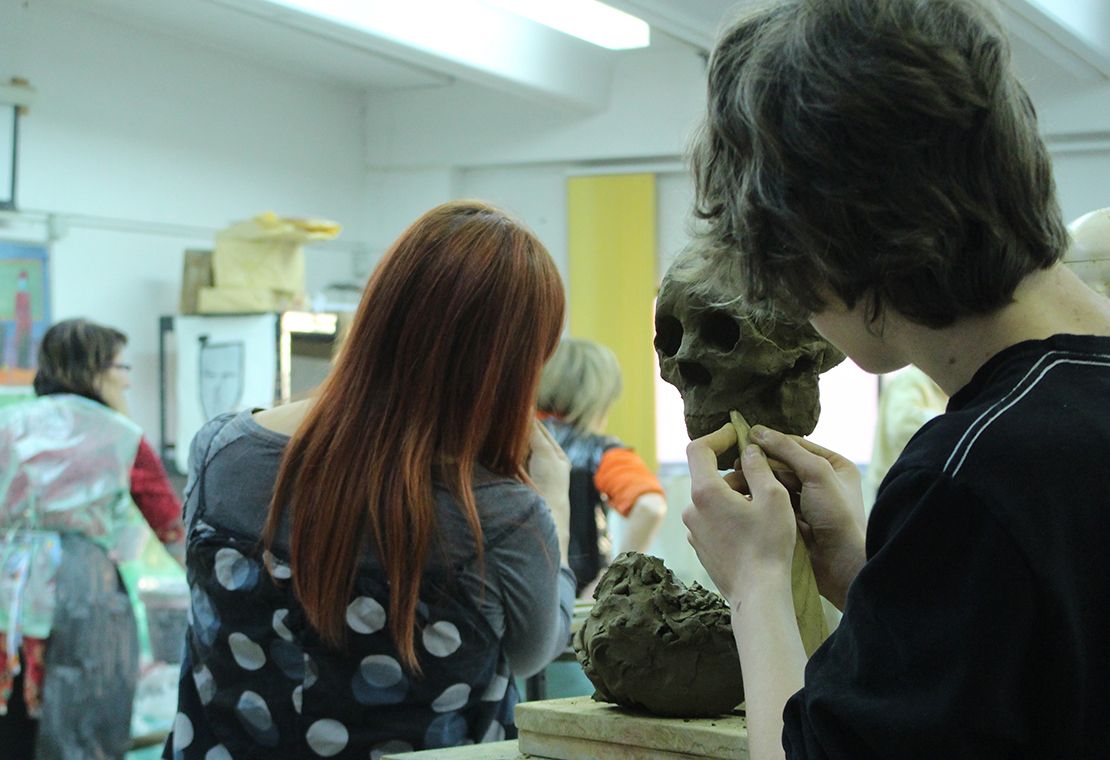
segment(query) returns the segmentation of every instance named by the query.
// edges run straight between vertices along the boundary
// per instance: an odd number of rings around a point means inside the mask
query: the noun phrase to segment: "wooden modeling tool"
[[[825,618],[811,561],[805,544],[799,531],[796,538],[791,570],[791,583],[795,614],[805,652],[808,658],[829,635],[827,622]],[[751,442],[750,435],[751,426],[739,411],[731,410],[730,420],[737,434],[738,450],[740,456]]]

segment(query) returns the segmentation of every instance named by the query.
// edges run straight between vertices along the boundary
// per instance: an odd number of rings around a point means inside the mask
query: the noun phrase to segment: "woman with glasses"
[[[82,319],[72,319],[55,323],[44,336],[38,358],[38,370],[34,380],[35,395],[72,394],[98,402],[125,416],[129,414],[125,393],[131,385],[131,364],[123,361],[123,352],[127,343],[127,335],[118,330]],[[142,437],[131,473],[130,495],[156,535],[174,556],[182,556],[184,534],[181,503],[168,478],[160,459],[147,439]]]
[[[125,392],[130,385],[129,366],[120,358],[127,339],[120,331],[76,318],[54,324],[45,334],[40,349],[34,387],[38,399],[0,409],[0,747],[5,758],[121,757],[129,746],[131,707],[138,675],[138,635],[135,614],[118,570],[119,563],[136,557],[144,539],[143,518],[168,549],[184,545],[180,503],[159,460],[136,424],[126,417]]]

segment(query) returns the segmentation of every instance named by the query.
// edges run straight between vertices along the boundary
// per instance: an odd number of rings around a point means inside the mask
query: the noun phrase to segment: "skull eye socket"
[[[723,351],[730,352],[734,349],[739,341],[741,333],[739,326],[732,316],[725,312],[719,311],[711,311],[704,316],[700,324],[702,338],[710,345]]]
[[[666,357],[672,357],[677,353],[681,345],[683,332],[681,323],[675,316],[661,315],[656,317],[656,334],[654,340],[654,347]]]

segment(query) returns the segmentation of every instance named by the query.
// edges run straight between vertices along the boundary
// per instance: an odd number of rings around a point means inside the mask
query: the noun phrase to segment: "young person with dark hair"
[[[1089,289],[1060,261],[1069,241],[1055,199],[1050,163],[1029,99],[1013,75],[1006,36],[981,4],[969,0],[784,0],[748,13],[725,33],[710,62],[708,115],[693,154],[706,255],[735,275],[745,298],[775,310],[801,314],[864,369],[878,373],[916,364],[951,397],[946,412],[925,424],[884,478],[868,523],[864,524],[858,471],[847,459],[805,440],[757,426],[736,472],[719,477],[715,455],[736,442],[728,427],[689,444],[694,503],[684,514],[692,545],[729,603],[743,671],[752,758],[1087,758],[1104,756],[1110,743],[1110,576],[1105,572],[1110,448],[1110,302]],[[806,664],[794,619],[790,588],[790,559],[798,527],[808,544],[821,592],[845,612],[840,626]],[[793,475],[774,476],[768,458],[787,464]]]
[[[356,758],[514,737],[515,676],[529,676],[546,666],[567,645],[576,580],[567,566],[569,462],[533,416],[541,368],[559,342],[565,302],[559,274],[546,250],[530,232],[499,210],[471,200],[440,205],[417,220],[389,249],[369,283],[335,367],[315,398],[270,410],[222,416],[204,426],[193,441],[186,505],[192,612],[180,685],[178,717],[165,756],[192,758],[267,756]]]

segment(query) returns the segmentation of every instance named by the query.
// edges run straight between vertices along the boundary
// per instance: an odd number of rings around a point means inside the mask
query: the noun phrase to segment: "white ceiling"
[[[401,47],[378,44],[319,25],[309,24],[295,14],[277,13],[261,0],[60,0],[78,12],[93,13],[142,30],[159,32],[239,55],[271,67],[358,89],[435,87],[445,85],[463,76],[480,82],[474,70],[428,54],[410,55]],[[1097,29],[1092,46],[1090,29],[1076,30],[1047,10],[1045,0],[1003,0],[1003,17],[1012,32],[1017,67],[1036,99],[1064,89],[1110,78],[1110,22],[1104,34]],[[609,0],[610,4],[647,20],[653,27],[653,45],[670,46],[681,44],[704,50],[709,49],[720,27],[746,0]],[[505,71],[480,72],[488,85],[492,76],[505,76]],[[565,68],[566,58],[552,60],[551,70]],[[581,58],[581,48],[568,47],[573,57]],[[1092,0],[1051,0],[1055,3],[1078,3]],[[611,58],[622,53],[604,53]]]
[[[141,30],[157,32],[244,57],[281,70],[356,88],[406,88],[449,84],[453,77],[434,70],[393,59],[367,47],[325,36],[305,28],[298,28],[265,15],[260,9],[257,13],[221,4],[212,0],[61,0],[76,10],[95,14]]]

